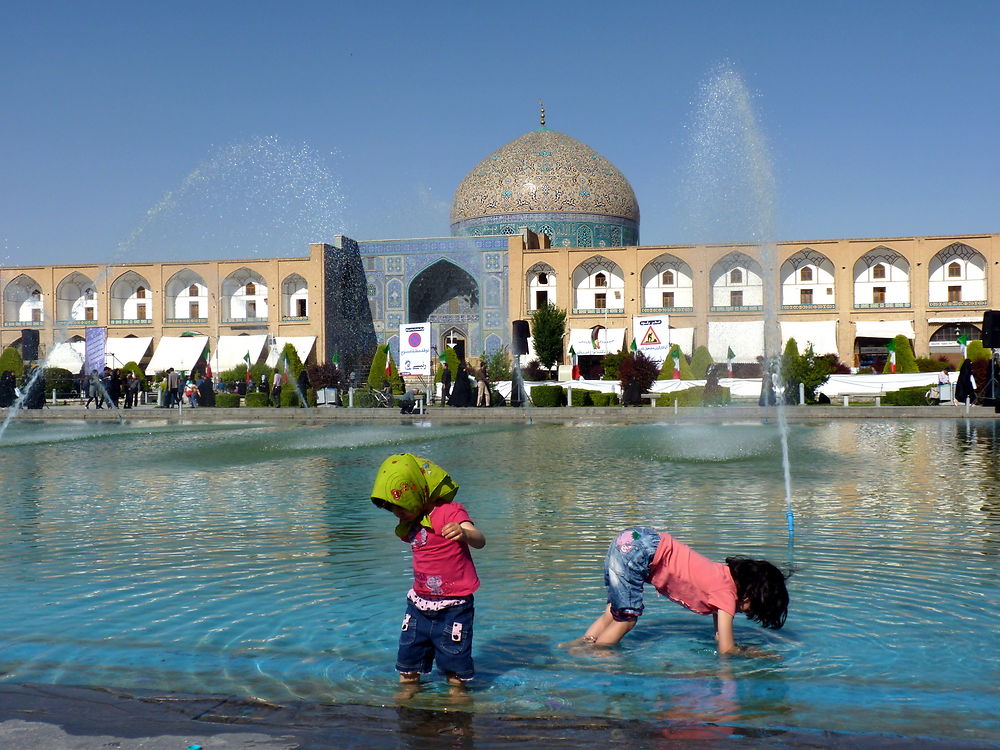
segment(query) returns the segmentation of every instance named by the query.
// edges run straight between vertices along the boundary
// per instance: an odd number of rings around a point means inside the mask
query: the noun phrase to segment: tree
[[[981,360],[987,360],[991,359],[991,350],[983,346],[981,340],[972,340],[968,343],[966,355],[973,362]]]
[[[798,372],[799,377],[804,386],[805,398],[808,403],[816,402],[816,389],[825,383],[837,368],[838,362],[835,355],[816,355],[811,342],[807,347],[806,352],[800,357]],[[840,368],[850,370],[841,364]]]
[[[620,380],[619,370],[620,364],[623,359],[629,356],[630,353],[626,350],[618,352],[606,354],[601,360],[601,364],[603,371],[602,380]]]
[[[623,390],[631,383],[637,383],[641,393],[648,392],[652,384],[657,378],[658,368],[656,362],[643,353],[636,351],[623,358],[619,364],[619,372],[620,380]]]
[[[507,348],[505,347],[500,349],[491,355],[483,354],[482,358],[487,367],[487,371],[491,382],[512,380],[512,367],[510,358]]]
[[[781,375],[784,381],[785,396],[785,403],[792,404],[798,402],[798,387],[802,380],[803,363],[798,351],[797,343],[794,338],[789,338],[786,343],[781,362]]]
[[[710,368],[714,361],[707,347],[703,346],[698,346],[693,353],[690,364],[694,379],[705,379]]]
[[[531,329],[534,347],[539,362],[546,368],[550,368],[563,358],[563,339],[565,332],[566,311],[560,309],[550,302],[534,312],[531,318]]]

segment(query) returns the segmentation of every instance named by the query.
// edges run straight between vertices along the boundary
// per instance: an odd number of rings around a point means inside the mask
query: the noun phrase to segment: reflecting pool
[[[777,432],[773,424],[546,425],[206,426],[13,425],[0,448],[4,495],[0,508],[0,672],[4,680],[249,696],[275,701],[300,700],[378,705],[396,702],[395,648],[410,572],[409,549],[392,535],[394,519],[366,499],[375,470],[387,453],[409,450],[446,466],[461,485],[459,497],[488,538],[487,548],[474,552],[483,587],[477,595],[476,658],[479,676],[463,709],[509,715],[598,716],[738,727],[782,727],[1000,741],[996,612],[1000,599],[1000,426],[996,421],[839,422],[789,425],[796,536],[789,545]],[[736,640],[770,652],[767,659],[718,658],[710,622],[648,592],[646,613],[619,649],[601,655],[571,654],[556,645],[579,635],[603,607],[602,557],[613,534],[639,522],[663,528],[714,559],[742,553],[792,567],[790,612],[785,629],[769,632],[739,617]],[[443,679],[437,674],[411,704],[431,708],[450,705]]]

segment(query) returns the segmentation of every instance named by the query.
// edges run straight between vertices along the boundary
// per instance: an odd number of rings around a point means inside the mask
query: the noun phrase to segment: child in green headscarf
[[[474,612],[473,594],[480,586],[469,548],[485,547],[485,536],[476,527],[462,505],[453,500],[459,487],[443,469],[430,461],[408,454],[397,454],[386,459],[378,471],[371,494],[372,503],[393,513],[400,521],[396,528],[396,535],[412,546],[414,583],[407,595],[407,609],[403,620],[396,666],[402,683],[418,683],[420,674],[429,672],[435,660],[452,685],[460,685],[475,676],[471,652]]]

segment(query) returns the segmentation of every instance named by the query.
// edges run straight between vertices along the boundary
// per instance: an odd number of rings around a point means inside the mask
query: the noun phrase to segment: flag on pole
[[[637,344],[635,338],[633,338],[630,345],[630,350],[633,352],[637,351]]]
[[[889,353],[890,373],[896,373],[896,343],[895,339],[891,339],[885,346]]]
[[[288,359],[287,354],[283,354],[282,359],[282,377],[281,379],[282,385],[289,383],[289,378],[290,364]]]
[[[246,382],[251,382],[251,356],[249,352],[243,358],[246,364]]]
[[[727,365],[728,377],[733,378],[733,362],[735,358],[735,354],[731,348],[732,347],[727,347]]]
[[[580,379],[580,372],[578,362],[578,357],[574,347],[571,345],[569,352],[571,359],[572,370],[571,373],[571,377],[574,381]]]
[[[967,335],[963,334],[957,338],[957,342],[961,349],[961,354],[963,359],[967,358],[967,350],[969,339]]]
[[[339,352],[334,351],[331,357],[331,363],[339,367],[340,362],[339,357]]]
[[[439,358],[442,364],[446,365],[447,363],[447,358],[446,353],[443,349],[440,353]]]
[[[674,368],[673,370],[672,379],[681,380],[680,361],[681,354],[679,346],[675,346],[671,354],[673,361]]]
[[[385,350],[386,360],[385,371],[385,375],[387,378],[391,378],[392,370],[392,360],[390,350],[390,346],[386,343]]]
[[[209,345],[206,342],[206,346],[204,351],[203,356],[205,360],[205,371],[204,373],[206,378],[212,378],[212,372],[210,360],[211,354]]]

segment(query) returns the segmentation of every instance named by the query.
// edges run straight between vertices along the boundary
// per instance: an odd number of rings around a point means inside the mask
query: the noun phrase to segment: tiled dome
[[[455,191],[451,213],[453,232],[484,217],[541,213],[565,215],[578,213],[594,216],[618,217],[638,226],[639,210],[634,192],[628,181],[608,160],[586,145],[562,133],[543,127],[530,132],[503,146],[471,170]]]

